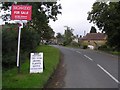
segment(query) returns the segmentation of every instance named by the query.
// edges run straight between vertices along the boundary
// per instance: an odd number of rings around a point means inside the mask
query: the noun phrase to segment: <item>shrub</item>
[[[15,25],[14,27],[10,25],[7,25],[7,28],[2,28],[2,47],[3,45],[2,50],[2,64],[3,68],[4,68],[8,69],[13,67],[17,65],[16,64],[17,48],[18,34],[18,30],[13,29],[15,28]],[[22,30],[21,34],[21,38],[20,53],[20,58],[21,62],[25,62],[24,61],[26,57],[31,51],[31,50],[35,49],[38,45],[40,40],[39,36],[37,32],[33,30],[29,30],[25,29],[23,30]],[[16,27],[17,28],[17,25]]]
[[[71,42],[71,46],[78,47],[80,46],[80,44],[76,42]]]
[[[108,51],[112,51],[113,49],[105,44],[106,45],[99,46],[98,48],[99,50]]]
[[[21,48],[23,51],[24,52],[28,51],[26,52],[28,52],[35,48],[35,46],[36,48],[39,43],[40,39],[38,33],[34,30],[30,30],[24,29],[23,31],[22,29],[21,36]]]
[[[87,49],[89,47],[87,45],[83,45],[83,49]]]

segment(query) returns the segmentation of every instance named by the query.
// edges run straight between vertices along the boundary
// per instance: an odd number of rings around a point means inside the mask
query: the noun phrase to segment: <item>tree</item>
[[[66,27],[65,25],[66,29],[64,33],[64,39],[65,37],[64,41],[64,45],[67,45],[71,43],[73,38],[73,30],[75,30],[67,26]]]
[[[88,12],[88,17],[87,19],[91,22],[92,22],[97,25],[100,30],[105,31],[105,35],[106,33],[108,37],[107,44],[112,47],[116,49],[120,49],[120,42],[119,44],[120,40],[120,36],[119,38],[120,34],[120,2],[111,2],[108,4],[107,4],[103,2],[96,2],[93,4],[92,11],[90,12]]]
[[[33,9],[32,10],[32,19],[30,22],[29,20],[26,26],[25,24],[23,30],[22,28],[21,37],[21,48],[20,52],[21,52],[20,58],[22,58],[21,61],[22,61],[26,60],[22,57],[27,57],[24,55],[28,55],[32,50],[33,52],[38,45],[39,45],[40,41],[41,38],[47,40],[48,40],[54,37],[54,32],[52,28],[48,25],[49,21],[49,19],[53,19],[55,22],[57,19],[57,14],[58,14],[62,13],[58,10],[61,9],[61,5],[57,5],[57,2],[38,2],[40,3],[32,2],[28,3],[24,2],[20,2],[16,4],[28,5],[32,5]],[[9,28],[9,31],[7,28],[2,29],[2,42],[3,40],[2,44],[4,47],[2,48],[3,56],[2,62],[3,67],[9,66],[12,67],[16,65],[15,63],[16,61],[17,42],[18,29],[18,26],[16,23],[16,26],[17,30],[13,30],[12,28]],[[4,2],[3,5],[2,9],[5,10],[5,11],[9,9],[13,3],[11,2]],[[3,16],[2,14],[2,18],[5,22],[6,21],[10,20],[10,14],[4,14]],[[7,27],[9,27],[13,24],[11,24]],[[6,31],[8,30],[8,32]],[[14,29],[14,26],[13,27]]]
[[[54,20],[55,22],[57,19],[57,14],[61,14],[62,13],[58,10],[62,9],[61,4],[57,4],[57,0],[56,2],[18,2],[16,3],[22,5],[32,5],[33,10],[32,8],[33,12],[32,10],[33,13],[32,14],[32,19],[37,18],[36,16],[37,14],[37,16],[41,13],[45,15],[45,17],[49,19],[49,18]],[[9,8],[13,5],[11,4],[16,4],[15,2],[2,2],[2,9],[6,10],[4,11],[11,9]],[[9,18],[11,17],[7,17],[11,15],[9,14],[4,14],[6,15],[2,15],[2,17],[4,20],[5,21]]]
[[[54,33],[53,29],[49,26],[47,26],[42,30],[43,32],[41,36],[42,38],[48,41],[52,38],[54,38],[55,31]]]
[[[52,36],[54,32],[48,24],[49,23],[49,19],[53,19],[51,20],[56,21],[57,19],[57,15],[60,14],[61,14],[60,9],[62,9],[61,4],[57,4],[57,0],[56,2],[38,2],[40,3],[36,2],[28,2],[30,3],[26,2],[19,2],[16,4],[28,5],[32,5],[32,20],[27,24],[27,28],[30,29],[30,28],[34,28],[34,30],[36,30],[39,34],[41,38],[45,39],[47,39],[45,38],[49,36],[43,36],[46,35]],[[3,5],[2,9],[7,10],[8,10],[11,5],[15,3],[11,2],[5,2],[1,4],[3,4]],[[6,15],[2,15],[2,19],[5,21],[10,20],[10,14],[4,14]]]
[[[93,26],[92,25],[90,32],[91,33],[97,33],[97,31],[95,27]]]
[[[57,37],[56,35],[57,40],[57,44],[63,44],[64,38],[62,34],[61,33],[57,33]]]

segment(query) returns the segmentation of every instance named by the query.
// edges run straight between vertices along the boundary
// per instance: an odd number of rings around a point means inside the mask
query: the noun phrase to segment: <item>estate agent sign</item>
[[[12,9],[11,20],[31,20],[31,18],[32,6],[26,5],[12,5]]]

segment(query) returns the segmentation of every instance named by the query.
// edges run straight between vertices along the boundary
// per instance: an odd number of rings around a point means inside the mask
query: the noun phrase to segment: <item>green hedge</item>
[[[17,48],[18,34],[18,26],[14,24],[8,24],[4,26],[3,25],[2,32],[2,47],[3,45],[2,50],[2,65],[3,69],[8,69],[13,67],[17,65],[16,64]],[[38,33],[34,30],[28,30],[27,28],[23,28],[25,29],[22,29],[21,34],[21,38],[20,53],[20,58],[23,63],[27,54],[28,55],[29,52],[38,46],[40,39]]]

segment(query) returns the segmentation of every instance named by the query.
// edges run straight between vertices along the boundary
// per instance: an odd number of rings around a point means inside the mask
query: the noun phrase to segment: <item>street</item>
[[[118,79],[118,57],[114,55],[109,54],[102,52],[91,50],[89,50],[77,49],[59,46],[55,46],[53,47],[59,48],[62,53],[63,53],[64,57],[64,65],[66,69],[66,74],[64,78],[64,80],[65,84],[63,88],[118,88],[118,86],[120,83]]]

